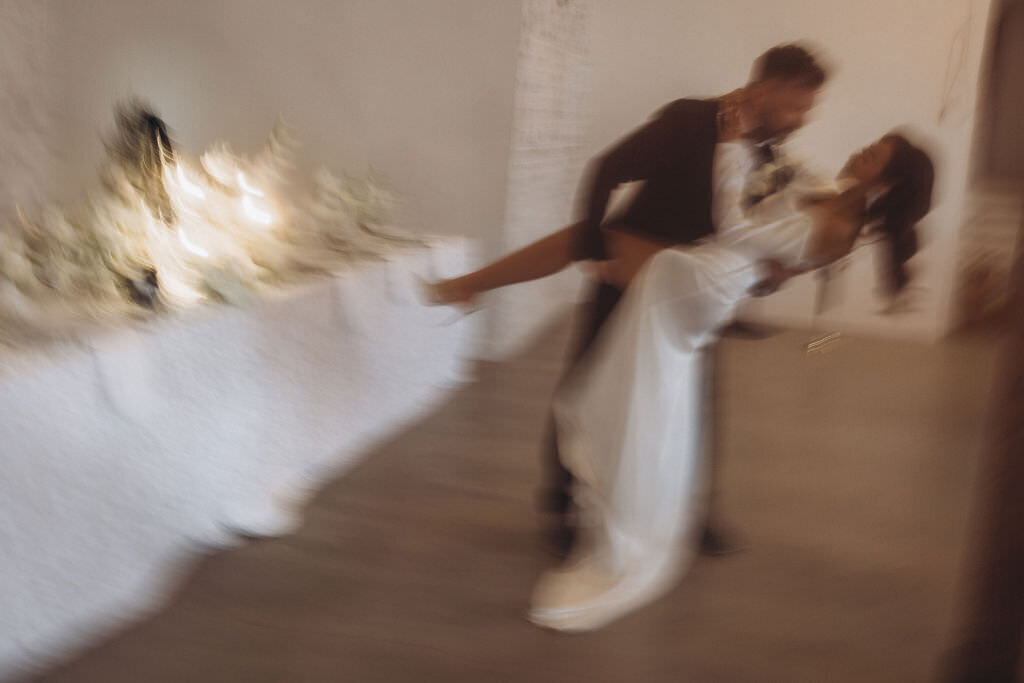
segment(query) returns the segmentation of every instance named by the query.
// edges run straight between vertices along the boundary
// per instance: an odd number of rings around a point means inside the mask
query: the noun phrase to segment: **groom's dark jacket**
[[[711,234],[714,229],[712,218],[712,168],[717,135],[717,102],[691,99],[681,99],[668,104],[643,126],[616,143],[592,161],[580,195],[583,217],[582,241],[577,246],[577,258],[592,259],[605,257],[601,227],[614,224],[616,228],[639,233],[673,243],[688,243]],[[605,213],[611,193],[621,183],[644,180],[641,188],[624,211],[605,220]]]
[[[684,244],[696,241],[713,233],[712,204],[712,182],[714,151],[717,140],[717,101],[682,99],[666,105],[649,122],[619,141],[592,161],[580,192],[583,213],[581,236],[574,248],[576,258],[582,260],[607,258],[601,227],[608,227],[640,234],[674,244]],[[582,352],[589,344],[620,296],[620,291],[608,285],[600,285],[577,351]],[[643,180],[642,186],[625,209],[605,219],[610,194],[619,184]]]

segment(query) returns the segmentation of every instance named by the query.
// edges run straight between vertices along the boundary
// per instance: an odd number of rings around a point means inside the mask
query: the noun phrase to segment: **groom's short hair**
[[[774,47],[763,54],[755,61],[751,74],[751,82],[756,82],[774,79],[796,82],[810,89],[816,89],[822,86],[827,78],[827,72],[808,49],[798,44],[788,44]]]

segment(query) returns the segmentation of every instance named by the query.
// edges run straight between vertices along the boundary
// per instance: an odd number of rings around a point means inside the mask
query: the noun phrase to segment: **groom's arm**
[[[576,260],[604,259],[606,256],[601,229],[611,193],[622,183],[648,179],[657,172],[685,157],[693,147],[699,130],[695,101],[679,100],[666,106],[649,122],[629,135],[591,162],[582,187],[581,195],[583,216],[580,226],[579,241],[574,252]]]

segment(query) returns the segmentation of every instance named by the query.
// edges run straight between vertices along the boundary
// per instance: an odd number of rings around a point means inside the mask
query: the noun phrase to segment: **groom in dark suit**
[[[755,62],[749,84],[738,92],[717,100],[680,99],[667,105],[650,121],[592,161],[581,195],[583,220],[573,228],[573,260],[639,262],[662,247],[693,243],[713,233],[712,207],[714,180],[714,153],[723,116],[738,116],[742,122],[743,137],[752,143],[760,161],[772,160],[772,145],[802,126],[827,75],[810,52],[798,45],[784,45],[770,49]],[[549,534],[553,551],[567,555],[576,537],[571,494],[572,476],[559,460],[554,421],[550,420],[547,459],[550,470],[548,487],[544,494],[545,507],[557,516]],[[602,281],[592,294],[582,329],[571,355],[569,373],[585,353],[622,295],[621,288]],[[718,420],[714,406],[718,397],[716,374],[717,355],[713,346],[706,355],[705,375],[708,379],[704,431],[709,439],[705,449],[712,458],[712,479],[720,468],[715,435]],[[733,547],[719,527],[710,502],[701,549],[710,554],[728,553]],[[610,217],[605,216],[611,192],[622,183],[643,181],[642,187],[624,210]],[[612,250],[606,237],[609,230],[629,236],[615,241],[625,249],[620,252]],[[763,289],[772,289],[770,280]]]

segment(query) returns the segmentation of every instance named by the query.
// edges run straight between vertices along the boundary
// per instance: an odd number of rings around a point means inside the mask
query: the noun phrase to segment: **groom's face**
[[[759,105],[758,110],[758,125],[752,136],[762,141],[777,138],[784,138],[797,130],[804,125],[809,114],[813,108],[819,91],[800,82],[775,79],[770,79],[758,83],[754,96]]]

